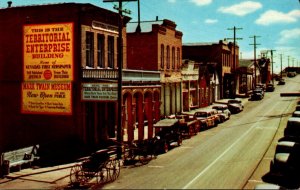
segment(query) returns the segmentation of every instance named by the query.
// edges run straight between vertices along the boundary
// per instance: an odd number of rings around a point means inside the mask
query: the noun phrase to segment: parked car
[[[244,107],[241,100],[237,99],[232,99],[228,100],[228,101],[227,105],[230,111],[230,112],[236,114],[234,113],[238,113],[242,111],[243,111]]]
[[[287,125],[284,131],[284,136],[288,137],[288,136],[300,138],[300,118],[298,117],[290,117],[288,120]]]
[[[256,83],[256,88],[260,88],[263,89],[264,92],[266,89],[266,88],[265,84],[258,83],[257,85]]]
[[[227,105],[223,105],[219,104],[221,105],[214,105],[212,108],[217,110],[219,114],[220,114],[223,119],[224,117],[224,121],[230,119],[231,114],[230,110],[229,110]]]
[[[215,125],[215,121],[214,117],[211,112],[212,111],[206,110],[202,110],[204,111],[197,111],[194,113],[194,117],[198,120],[200,121],[201,125],[203,128],[214,127]]]
[[[292,117],[300,117],[300,111],[294,111]]]
[[[179,126],[181,134],[184,137],[182,138],[186,137],[190,138],[192,135],[196,135],[200,130],[200,126],[199,122],[194,116],[190,117],[189,115],[176,115],[176,117],[179,121]]]
[[[275,88],[273,84],[268,84],[266,88],[266,91],[268,92],[272,92],[276,89]]]
[[[252,94],[251,97],[252,100],[262,100],[264,97],[264,93],[262,89],[261,88],[258,88],[254,89]]]
[[[154,125],[155,131],[159,130],[157,131],[160,131],[156,133],[154,138],[156,138],[157,139],[156,144],[157,147],[159,152],[161,152],[165,153],[173,146],[180,146],[182,143],[182,138],[181,133],[179,127],[178,119],[165,119],[161,120],[155,124]]]
[[[221,115],[220,115],[216,109],[212,109],[210,110],[212,117],[213,115],[214,122],[216,127],[219,123],[225,122],[224,121],[224,120]]]
[[[281,78],[280,77],[278,84],[279,85],[285,85],[285,80]]]

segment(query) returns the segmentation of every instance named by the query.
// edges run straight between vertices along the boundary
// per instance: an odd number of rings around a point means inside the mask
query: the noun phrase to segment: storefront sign
[[[117,101],[118,97],[118,87],[117,83],[83,83],[82,86],[82,100],[85,101]]]
[[[72,114],[72,100],[71,96],[72,92],[72,86],[71,82],[50,82],[52,83],[44,82],[22,82],[22,113],[45,114],[59,114],[68,115]]]
[[[24,81],[72,81],[73,79],[73,23],[63,23],[59,24],[50,24],[28,25],[24,25],[23,36],[23,50],[24,60],[23,67]]]

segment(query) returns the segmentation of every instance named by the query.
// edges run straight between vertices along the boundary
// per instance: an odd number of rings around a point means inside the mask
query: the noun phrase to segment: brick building
[[[214,89],[218,91],[219,97],[224,98],[235,97],[236,91],[236,87],[237,75],[236,73],[239,63],[238,59],[239,55],[239,48],[237,45],[234,49],[233,43],[220,40],[218,43],[191,43],[183,44],[182,53],[183,59],[193,60],[197,62],[201,62],[209,66],[211,62],[212,64],[217,63],[214,67],[216,70],[220,80],[220,89]],[[236,60],[236,63],[233,61]]]
[[[160,116],[162,117],[181,112],[182,108],[181,107],[182,103],[181,96],[181,71],[180,73],[182,56],[182,32],[176,30],[176,24],[172,21],[166,19],[161,21],[157,20],[156,21],[142,22],[141,25],[141,32],[136,32],[137,23],[129,23],[127,29],[127,58],[128,68],[140,70],[159,71],[161,76],[160,80],[161,84],[160,96],[161,102],[160,108],[161,108]]]
[[[57,4],[11,7],[0,9],[0,23],[2,27],[0,31],[0,114],[1,118],[0,135],[0,152],[35,144],[40,144],[41,148],[46,144],[58,144],[61,149],[65,144],[57,142],[68,142],[72,141],[81,142],[91,146],[99,146],[108,139],[116,137],[117,110],[117,78],[118,74],[117,65],[117,47],[119,15],[115,13],[90,4],[64,3]],[[126,30],[125,25],[130,19],[124,16],[123,37],[123,43],[126,44]],[[123,66],[126,70],[126,49],[124,49]],[[125,75],[130,75],[131,71],[124,71]]]

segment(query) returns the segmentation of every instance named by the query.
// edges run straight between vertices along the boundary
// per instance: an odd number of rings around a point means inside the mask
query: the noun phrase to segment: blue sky
[[[236,36],[244,39],[236,41],[240,47],[241,57],[253,59],[254,55],[253,41],[252,35],[261,36],[257,38],[257,54],[258,56],[261,50],[265,50],[274,49],[274,71],[280,70],[280,58],[279,54],[283,54],[283,65],[287,66],[289,57],[289,64],[300,65],[300,4],[299,0],[251,0],[247,1],[243,0],[140,0],[141,14],[141,20],[154,20],[157,16],[161,19],[168,19],[174,21],[177,25],[177,30],[183,32],[183,43],[192,42],[217,42],[222,39],[227,38],[233,38],[233,31],[227,29],[235,27],[242,29],[236,31]],[[17,0],[13,0],[13,6],[17,6],[37,4],[60,3],[66,2],[89,3],[114,11],[113,6],[119,3],[103,3],[103,0]],[[124,2],[122,7],[131,11],[130,17],[132,17],[132,21],[137,21],[137,2]],[[6,3],[3,0],[0,7],[6,7]]]

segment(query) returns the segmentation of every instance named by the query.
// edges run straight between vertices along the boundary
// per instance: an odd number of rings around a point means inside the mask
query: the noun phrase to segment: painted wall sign
[[[23,69],[24,81],[73,81],[73,43],[74,39],[73,34],[73,23],[61,23],[59,24],[48,24],[28,25],[24,25],[23,30]]]
[[[45,114],[57,114],[68,115],[72,114],[72,86],[71,82],[22,82],[22,113]]]
[[[116,83],[82,83],[81,98],[84,101],[117,101],[118,97],[118,84]]]

